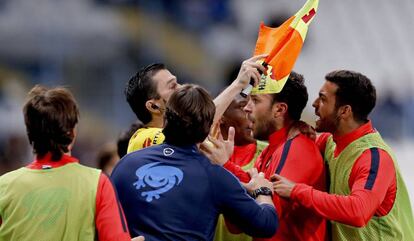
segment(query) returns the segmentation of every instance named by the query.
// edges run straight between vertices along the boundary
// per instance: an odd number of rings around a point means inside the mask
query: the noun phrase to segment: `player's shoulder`
[[[162,145],[158,145],[152,146],[135,151],[127,154],[123,157],[120,160],[116,165],[112,173],[111,177],[116,176],[120,173],[122,173],[126,171],[128,172],[130,170],[135,168],[143,163],[150,162],[159,159],[162,154],[163,143]]]
[[[297,136],[292,139],[292,143],[302,144],[303,145],[311,147],[316,146],[315,141],[307,136],[302,134],[298,134]]]
[[[320,151],[317,145],[314,140],[305,135],[301,134],[299,134],[299,135],[292,139],[292,144],[291,144],[293,148],[301,150],[298,153],[298,154],[303,153],[311,154],[313,153],[319,155],[320,155]]]
[[[130,140],[130,145],[134,146],[133,150],[135,150],[163,143],[165,139],[165,137],[162,131],[164,129],[160,128],[152,127],[151,128],[145,127],[146,128],[141,128],[136,131],[133,135]]]
[[[136,135],[147,135],[151,136],[155,135],[160,132],[162,132],[163,129],[162,128],[152,127],[144,127],[139,129],[133,134]]]
[[[137,157],[141,157],[145,155],[152,155],[158,153],[163,149],[165,148],[165,144],[161,144],[159,145],[155,145],[140,149],[130,153],[126,154],[122,159],[132,159]]]
[[[3,184],[14,181],[16,178],[17,180],[19,176],[24,174],[25,167],[24,167],[17,169],[6,173],[0,176],[0,184]]]

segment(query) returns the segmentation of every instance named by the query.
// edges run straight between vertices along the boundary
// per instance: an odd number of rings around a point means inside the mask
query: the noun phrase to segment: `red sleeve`
[[[222,166],[226,169],[232,173],[238,178],[240,182],[242,182],[246,183],[250,181],[250,177],[248,173],[243,170],[239,165],[237,165],[230,161],[228,161]]]
[[[96,227],[98,232],[98,236],[100,241],[130,241],[131,239],[128,230],[127,225],[122,208],[118,200],[112,184],[109,179],[105,174],[101,174],[99,180],[97,193],[96,198]]]
[[[350,178],[348,183],[351,190],[350,196],[330,194],[316,190],[309,186],[304,184],[297,184],[294,188],[291,194],[291,199],[297,201],[303,205],[312,209],[325,218],[343,223],[349,225],[360,227],[364,227],[378,209],[383,202],[386,195],[389,191],[396,193],[395,184],[396,186],[395,168],[391,158],[386,152],[376,149],[376,154],[370,149],[365,151],[358,159],[355,163],[351,171]],[[371,159],[372,154],[377,156],[377,160]],[[395,201],[395,195],[388,198],[392,198],[391,202]],[[391,206],[386,212],[390,212]],[[394,172],[394,176],[389,174]],[[394,191],[391,187],[394,186]]]
[[[326,144],[328,139],[331,134],[329,133],[320,133],[322,134],[318,135],[315,141],[315,143],[318,147],[320,151],[320,153],[324,154],[323,153],[325,152]]]

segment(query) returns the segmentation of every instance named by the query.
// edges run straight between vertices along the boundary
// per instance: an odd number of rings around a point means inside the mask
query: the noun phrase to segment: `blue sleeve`
[[[212,170],[211,177],[211,182],[213,186],[214,199],[227,220],[234,224],[244,232],[250,236],[263,238],[272,237],[275,233],[278,227],[278,217],[274,207],[267,204],[263,204],[259,205],[254,199],[249,196],[236,177],[222,167],[215,166]]]

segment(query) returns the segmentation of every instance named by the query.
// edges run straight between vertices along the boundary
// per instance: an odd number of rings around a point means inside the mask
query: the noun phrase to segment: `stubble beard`
[[[275,129],[272,124],[269,120],[264,121],[266,122],[258,122],[256,127],[254,129],[254,138],[258,140],[264,141],[268,141],[269,140],[269,136],[275,131]]]
[[[320,117],[320,121],[319,125],[316,126],[315,130],[318,132],[327,132],[333,134],[337,130],[339,123],[339,116],[337,116],[337,112],[333,112],[329,117],[321,118]]]

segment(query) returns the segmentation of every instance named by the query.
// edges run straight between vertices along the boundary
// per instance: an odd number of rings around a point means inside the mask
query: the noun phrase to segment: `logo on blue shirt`
[[[133,183],[137,190],[148,186],[157,190],[145,191],[141,192],[141,196],[146,197],[146,202],[151,202],[154,198],[159,200],[160,195],[170,190],[175,186],[179,185],[183,178],[183,172],[179,169],[175,167],[171,166],[164,165],[160,165],[159,166],[160,162],[153,163],[147,164],[137,169],[135,173],[138,179],[137,181]]]
[[[173,154],[174,152],[174,150],[170,148],[165,148],[164,150],[163,148],[163,153],[165,156],[169,156]]]

